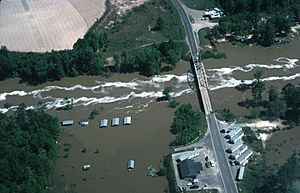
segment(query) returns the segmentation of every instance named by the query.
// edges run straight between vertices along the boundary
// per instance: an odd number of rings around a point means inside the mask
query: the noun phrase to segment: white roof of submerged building
[[[73,125],[74,121],[75,120],[64,120],[62,123],[63,126],[72,125]]]
[[[111,123],[113,127],[114,126],[118,126],[119,124],[120,119],[118,118],[113,118]]]
[[[124,117],[123,122],[124,125],[130,125],[132,120],[132,118],[130,117]]]
[[[89,121],[87,120],[81,120],[80,123],[81,126],[84,126],[89,124]]]
[[[102,119],[100,122],[100,127],[107,127],[108,125],[108,119]]]

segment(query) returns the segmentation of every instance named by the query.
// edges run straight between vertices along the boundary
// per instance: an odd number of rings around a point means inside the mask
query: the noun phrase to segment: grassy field
[[[214,1],[212,0],[181,0],[186,6],[190,8],[199,10],[203,10],[215,7],[216,5]]]
[[[90,32],[107,32],[109,40],[109,45],[106,51],[106,55],[109,56],[116,52],[120,53],[121,52],[126,50],[135,49],[147,46],[153,43],[158,43],[172,39],[175,41],[180,41],[184,42],[185,35],[183,27],[179,16],[172,4],[168,1],[157,0],[153,0],[141,6],[136,8],[132,11],[127,13],[124,17],[120,18],[113,12],[107,16],[107,18],[101,22],[96,23]],[[157,22],[158,18],[162,18],[163,22],[163,28],[156,31],[150,29],[154,28]],[[112,21],[116,22],[109,28],[105,28]]]
[[[210,45],[210,40],[205,37],[209,34],[209,28],[203,28],[199,30],[198,35],[200,43],[200,46]]]

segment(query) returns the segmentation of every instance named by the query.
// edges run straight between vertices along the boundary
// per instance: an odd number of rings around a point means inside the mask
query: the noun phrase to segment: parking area
[[[188,191],[197,190],[210,189],[215,188],[220,189],[221,181],[218,164],[214,156],[213,151],[205,147],[200,148],[195,148],[189,151],[180,152],[172,154],[172,159],[178,188],[182,191]]]

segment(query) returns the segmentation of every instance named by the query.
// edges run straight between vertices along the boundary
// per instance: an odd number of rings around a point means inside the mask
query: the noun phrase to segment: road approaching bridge
[[[180,16],[186,32],[187,38],[193,61],[193,65],[196,79],[197,83],[196,86],[202,101],[198,100],[203,104],[205,114],[206,114],[208,125],[208,130],[210,134],[212,144],[219,166],[222,180],[224,189],[223,192],[228,193],[238,193],[238,191],[232,174],[230,168],[226,155],[225,150],[220,133],[220,129],[216,118],[212,111],[212,107],[208,91],[208,87],[207,78],[205,71],[204,65],[201,61],[198,45],[197,39],[193,30],[188,16],[179,0],[171,0],[178,12]]]

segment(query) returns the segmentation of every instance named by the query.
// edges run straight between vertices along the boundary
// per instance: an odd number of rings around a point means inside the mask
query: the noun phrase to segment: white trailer
[[[237,181],[238,180],[239,181],[243,180],[244,173],[245,169],[245,166],[241,166],[238,171]]]

